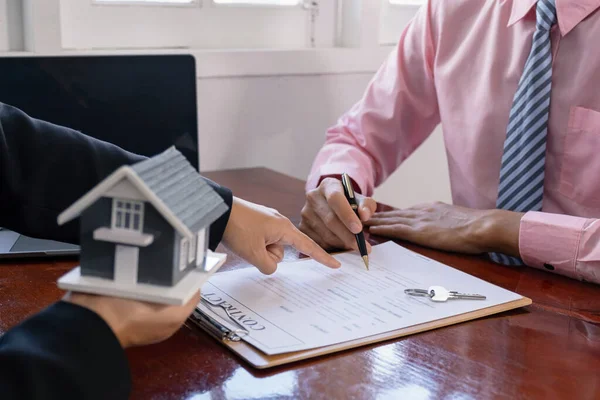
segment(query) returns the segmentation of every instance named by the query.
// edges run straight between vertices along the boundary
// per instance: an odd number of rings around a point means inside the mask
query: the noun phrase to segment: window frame
[[[119,198],[112,198],[112,207],[111,228],[114,229],[124,230],[134,232],[143,233],[144,217],[144,202],[142,201]],[[138,216],[138,229],[135,228],[135,217]],[[129,224],[125,223],[127,214],[129,217]],[[121,219],[119,219],[119,214],[121,214]],[[126,205],[130,205],[129,209]],[[135,206],[139,206],[138,210]]]
[[[338,0],[326,2],[327,7],[321,6],[316,22],[315,47],[310,49],[310,34],[306,35],[301,47],[248,46],[233,48],[204,47],[194,46],[173,48],[169,46],[114,48],[97,47],[83,38],[81,46],[71,46],[64,40],[70,34],[65,34],[64,24],[67,17],[64,13],[61,0],[23,0],[23,27],[22,46],[16,48],[24,50],[24,54],[89,55],[150,54],[192,54],[196,60],[196,73],[198,78],[217,78],[339,74],[372,73],[376,72],[397,43],[381,46],[379,30],[382,1],[342,0]],[[114,6],[96,6],[101,7],[112,7],[113,11],[132,7]],[[138,6],[134,8],[156,9],[157,7]],[[171,6],[170,9],[182,10],[182,7]],[[80,0],[89,4],[92,0]],[[305,20],[311,15],[307,11]]]
[[[154,1],[144,0],[118,0],[114,1],[110,0],[92,0],[92,5],[100,7],[107,6],[111,7],[114,6],[132,6],[136,7],[140,6],[149,7],[197,7],[202,5],[203,0],[191,0],[187,2],[171,2],[163,0]]]
[[[196,266],[198,266],[204,262],[206,254],[206,245],[208,232],[206,228],[204,228],[197,232],[196,237]]]
[[[189,264],[193,263],[196,259],[196,255],[197,249],[196,250],[197,242],[197,235],[194,235],[194,236],[190,242],[188,254],[188,264]]]
[[[242,1],[252,1],[250,0],[236,0],[240,3],[218,3],[218,0],[192,0],[185,2],[172,2],[164,0],[92,0],[92,5],[97,6],[146,6],[151,7],[155,6],[160,7],[241,7],[262,8],[260,7],[274,8],[278,9],[288,7],[303,7],[303,0],[293,0],[298,2],[294,4],[280,4],[258,3],[246,3]]]
[[[409,7],[419,7],[426,3],[424,2],[427,0],[387,0],[388,4],[392,5],[390,6],[404,7],[408,6]]]
[[[254,8],[275,8],[277,9],[295,7],[303,7],[303,0],[299,0],[296,4],[284,4],[284,5],[260,3],[252,4],[254,3],[219,3],[215,0],[203,0],[209,2],[211,6],[216,7],[232,7],[247,8],[245,7]],[[237,0],[242,1],[244,0]]]
[[[61,0],[59,5],[60,13],[60,32],[62,48],[68,50],[171,49],[270,49],[305,49],[311,46],[312,24],[309,17],[311,11],[304,8],[304,0],[295,5],[241,4],[218,4],[210,0],[197,0],[193,3],[133,2],[127,0],[106,3],[95,0]],[[319,38],[316,42],[319,47],[332,47],[335,43],[335,29],[336,1],[321,0],[322,5],[317,19],[315,36]],[[247,32],[243,36],[234,32]],[[111,26],[111,30],[106,30],[106,26]],[[45,0],[29,0],[36,2]],[[326,25],[323,20],[329,20]]]
[[[180,238],[179,249],[179,270],[180,272],[185,270],[189,264],[188,260],[190,247],[189,239],[185,237]]]

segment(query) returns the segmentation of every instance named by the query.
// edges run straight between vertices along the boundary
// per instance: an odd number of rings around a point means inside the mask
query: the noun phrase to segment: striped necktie
[[[557,21],[555,0],[538,0],[537,5],[536,29],[533,36],[533,44],[514,98],[508,125],[500,173],[499,189],[496,208],[519,212],[538,211],[542,209],[547,128],[549,115],[552,79],[552,58],[550,30]],[[495,262],[508,265],[522,265],[521,259],[498,253],[490,253],[490,258]]]

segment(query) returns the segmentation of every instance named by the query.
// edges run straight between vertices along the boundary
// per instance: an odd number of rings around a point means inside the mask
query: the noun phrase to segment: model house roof
[[[128,179],[180,234],[187,237],[192,237],[196,231],[209,225],[226,212],[228,208],[224,201],[202,177],[179,151],[173,147],[160,154],[131,166],[121,167],[58,216],[58,223],[61,225],[77,217],[88,207],[105,193],[124,179]]]
[[[207,226],[220,217],[228,209],[223,200],[198,173],[181,153],[174,148],[170,149],[157,156],[136,164],[132,168],[142,180],[189,229]]]

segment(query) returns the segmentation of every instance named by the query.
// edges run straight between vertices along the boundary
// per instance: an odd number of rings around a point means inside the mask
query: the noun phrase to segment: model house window
[[[113,202],[112,229],[124,229],[142,232],[144,207],[143,202],[114,198]]]
[[[190,244],[188,239],[186,238],[182,238],[180,244],[179,266],[180,271],[182,271],[187,267],[188,263],[188,257]]]
[[[205,245],[206,239],[206,229],[202,229],[204,230],[199,231],[196,237],[197,237],[197,244],[196,248],[197,252],[196,257],[197,262],[196,265],[198,265],[203,262],[204,258]]]
[[[188,258],[188,263],[191,263],[195,261],[196,257],[196,249],[197,241],[196,237],[193,237],[190,244],[190,248]]]

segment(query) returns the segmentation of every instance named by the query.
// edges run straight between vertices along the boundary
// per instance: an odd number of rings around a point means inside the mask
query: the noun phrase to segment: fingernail
[[[362,226],[361,225],[356,223],[352,223],[350,226],[352,232],[354,233],[358,233],[362,230]]]

